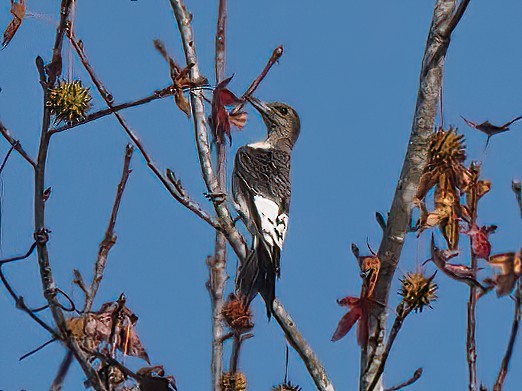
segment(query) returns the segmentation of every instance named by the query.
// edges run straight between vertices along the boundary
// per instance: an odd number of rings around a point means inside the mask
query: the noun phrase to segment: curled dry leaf
[[[475,279],[475,274],[471,268],[461,264],[451,264],[446,261],[458,255],[458,251],[450,251],[439,249],[435,243],[434,235],[432,233],[431,244],[431,256],[430,260],[447,276],[457,281],[462,282],[472,287],[476,287],[483,291],[488,290]]]
[[[361,272],[360,275],[363,280],[363,287],[360,298],[349,296],[343,298],[337,301],[340,306],[350,307],[350,311],[342,317],[332,337],[332,341],[334,342],[344,337],[351,329],[358,321],[357,336],[358,344],[364,347],[367,343],[369,335],[369,325],[368,321],[371,308],[373,302],[371,298],[373,295],[380,269],[381,263],[377,255],[365,256],[361,256],[359,249],[355,244],[352,244],[352,251],[358,261]]]
[[[13,38],[20,26],[22,22],[26,15],[26,7],[25,0],[20,0],[18,4],[15,0],[11,0],[11,9],[10,11],[13,16],[12,20],[7,27],[3,35],[2,47],[5,48]]]
[[[243,100],[239,98],[227,88],[233,76],[231,76],[218,84],[214,90],[212,100],[212,115],[211,119],[214,139],[222,141],[226,135],[231,143],[231,125],[237,126],[239,128],[243,128],[246,123],[247,117],[247,113],[241,111],[231,115],[225,106],[236,106],[243,102]]]
[[[517,281],[522,275],[522,248],[517,252],[511,252],[496,254],[491,256],[488,261],[491,266],[500,268],[501,274],[497,275],[492,281],[496,287],[497,295],[502,296],[507,295],[511,293]]]
[[[190,72],[194,64],[189,64],[184,68],[177,64],[171,56],[169,55],[163,42],[157,39],[153,41],[155,47],[162,56],[168,63],[170,68],[170,75],[173,83],[172,87],[176,93],[175,93],[174,98],[177,106],[190,118],[191,114],[191,108],[188,100],[183,93],[183,89],[200,87],[208,84],[208,80],[202,76],[197,80],[192,80],[190,76]]]
[[[502,133],[508,131],[511,124],[522,119],[522,116],[519,116],[508,122],[502,125],[498,126],[492,124],[488,121],[478,124],[467,119],[461,116],[461,118],[465,121],[467,125],[480,131],[484,133],[488,136],[487,139],[486,144],[486,148],[491,137],[497,134]]]
[[[121,305],[116,302],[109,302],[102,305],[98,312],[84,314],[78,317],[74,317],[67,319],[66,324],[72,335],[85,350],[90,351],[95,351],[112,343],[116,345],[113,347],[126,355],[135,356],[141,358],[150,363],[149,358],[136,332],[135,327],[138,317],[129,309],[125,305]]]
[[[463,136],[456,133],[456,129],[451,128],[447,131],[441,129],[432,135],[430,141],[428,149],[428,162],[423,172],[417,193],[415,203],[421,210],[421,218],[419,222],[420,227],[419,234],[427,229],[438,225],[450,249],[454,250],[458,247],[460,230],[459,223],[461,217],[467,217],[467,211],[460,203],[461,193],[468,188],[472,178],[472,174],[463,164],[466,158],[466,153]],[[427,194],[434,186],[435,190],[434,201],[435,207],[434,212],[428,212],[424,200]]]

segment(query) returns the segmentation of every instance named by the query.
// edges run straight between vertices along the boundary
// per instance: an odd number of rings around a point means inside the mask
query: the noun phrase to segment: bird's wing
[[[236,201],[240,204],[264,241],[272,249],[275,245],[280,251],[286,235],[288,224],[288,217],[291,193],[290,178],[290,155],[286,152],[275,149],[264,149],[245,146],[239,149],[236,155],[234,171],[234,187],[233,191]]]

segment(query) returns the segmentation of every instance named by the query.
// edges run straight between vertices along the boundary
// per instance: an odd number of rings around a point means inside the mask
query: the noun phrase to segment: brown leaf
[[[5,48],[13,38],[20,26],[26,14],[26,7],[25,0],[20,0],[19,4],[12,0],[11,5],[11,9],[10,11],[13,17],[6,29],[3,36],[2,47]]]
[[[240,129],[242,129],[246,124],[248,118],[248,114],[245,112],[241,111],[239,112],[230,114],[229,116],[229,120],[231,124],[231,125],[235,126]]]
[[[187,116],[189,119],[191,116],[191,107],[182,90],[181,89],[177,89],[177,91],[174,97],[176,104]]]
[[[130,356],[134,356],[140,358],[144,360],[150,364],[150,360],[148,355],[143,346],[139,337],[136,332],[134,327],[130,322],[122,328],[121,336],[120,340],[119,349],[121,351],[125,354]]]
[[[461,118],[465,121],[467,125],[480,131],[487,135],[486,147],[487,147],[491,137],[497,134],[505,132],[510,130],[510,125],[519,120],[522,119],[522,116],[519,116],[510,121],[503,124],[499,126],[491,124],[488,120],[480,124],[471,121],[461,116]]]
[[[491,266],[500,268],[501,272],[494,281],[497,288],[497,296],[503,296],[509,294],[513,289],[517,280],[522,276],[522,248],[517,252],[510,252],[492,255],[488,261]]]

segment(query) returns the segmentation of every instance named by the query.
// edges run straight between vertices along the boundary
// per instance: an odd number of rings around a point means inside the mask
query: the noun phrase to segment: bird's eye
[[[288,113],[288,109],[285,107],[281,107],[280,109],[279,107],[279,112],[280,110],[281,114],[286,115]]]

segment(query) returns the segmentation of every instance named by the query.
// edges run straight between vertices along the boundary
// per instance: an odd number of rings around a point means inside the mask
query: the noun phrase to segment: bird
[[[287,104],[278,102],[266,103],[249,96],[249,101],[255,109],[259,111],[267,128],[267,136],[265,140],[241,146],[236,153],[232,178],[232,192],[235,205],[240,217],[253,237],[251,250],[239,267],[236,283],[238,292],[249,304],[259,292],[266,303],[267,317],[270,319],[275,298],[275,280],[280,277],[280,258],[288,227],[291,193],[291,181],[290,176],[292,151],[300,133],[300,120],[297,111]]]

